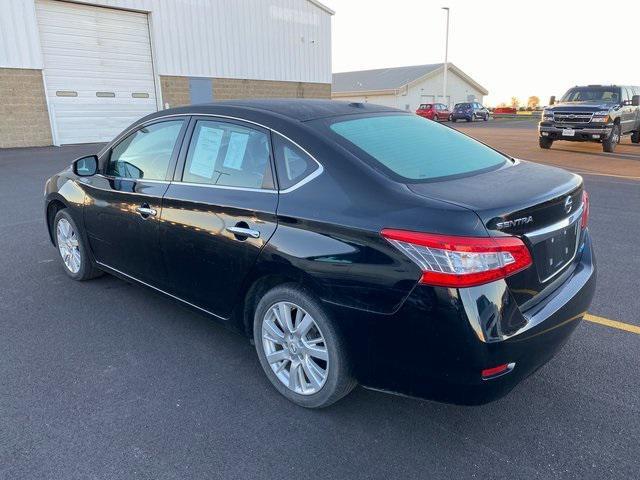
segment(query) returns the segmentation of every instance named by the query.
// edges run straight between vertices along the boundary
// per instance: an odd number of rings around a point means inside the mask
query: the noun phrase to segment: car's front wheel
[[[539,144],[540,148],[545,149],[550,149],[553,143],[553,140],[549,138],[545,137],[539,137]]]
[[[351,391],[356,384],[351,373],[346,345],[343,338],[331,319],[327,310],[310,292],[293,284],[286,284],[274,288],[265,294],[258,304],[254,318],[254,339],[258,356],[263,369],[274,387],[284,396],[296,404],[308,408],[321,408],[333,404]]]
[[[633,132],[631,136],[631,142],[636,144],[640,143],[640,130],[637,130]]]
[[[102,273],[95,265],[84,242],[79,228],[71,216],[66,209],[62,209],[56,214],[53,225],[55,238],[55,243],[59,253],[65,273],[75,280],[82,281],[97,277]]]
[[[619,124],[615,124],[612,129],[611,133],[607,138],[602,141],[603,151],[610,153],[614,152],[616,145],[620,142],[621,128]]]

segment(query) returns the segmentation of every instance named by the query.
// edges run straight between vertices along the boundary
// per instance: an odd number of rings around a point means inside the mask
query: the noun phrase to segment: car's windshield
[[[446,177],[463,176],[499,168],[507,163],[507,157],[477,141],[451,128],[425,119],[416,115],[399,115],[393,114],[364,117],[346,120],[338,119],[329,125],[331,131],[338,135],[336,140],[360,158],[367,160],[371,159],[394,176],[410,182],[442,179]]]
[[[620,100],[620,89],[616,87],[575,87],[568,90],[561,99],[561,102],[574,102],[597,101],[612,103],[618,103]]]

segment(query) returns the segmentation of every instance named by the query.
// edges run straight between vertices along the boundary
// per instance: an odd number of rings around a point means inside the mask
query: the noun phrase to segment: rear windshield
[[[471,107],[471,104],[469,103],[458,103],[460,104],[456,104],[454,108],[457,109],[462,109]]]
[[[430,109],[432,108],[432,104],[421,104],[419,108],[420,109]]]
[[[451,128],[415,115],[382,115],[345,120],[338,119],[330,125],[330,129],[347,142],[341,142],[357,156],[363,158],[362,151],[389,172],[405,181],[425,181],[472,174],[499,168],[507,163],[507,157],[461,133]]]

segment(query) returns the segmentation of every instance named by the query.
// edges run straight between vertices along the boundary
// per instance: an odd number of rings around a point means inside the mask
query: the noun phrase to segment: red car
[[[450,120],[451,113],[445,105],[440,103],[435,103],[431,104],[420,104],[419,108],[416,110],[416,114],[425,118],[437,121],[445,121]]]

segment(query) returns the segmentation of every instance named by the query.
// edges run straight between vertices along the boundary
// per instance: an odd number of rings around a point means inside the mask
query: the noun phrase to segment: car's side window
[[[185,120],[173,120],[153,124],[140,128],[128,136],[113,148],[105,171],[107,175],[123,178],[159,180],[165,179],[175,145]]]
[[[271,188],[270,144],[268,133],[232,123],[206,120],[198,120],[195,126],[188,150],[182,178],[183,182],[247,188]]]
[[[291,142],[276,133],[273,137],[274,141],[276,168],[277,176],[280,190],[284,190],[298,183],[318,169],[319,165],[308,154]]]

